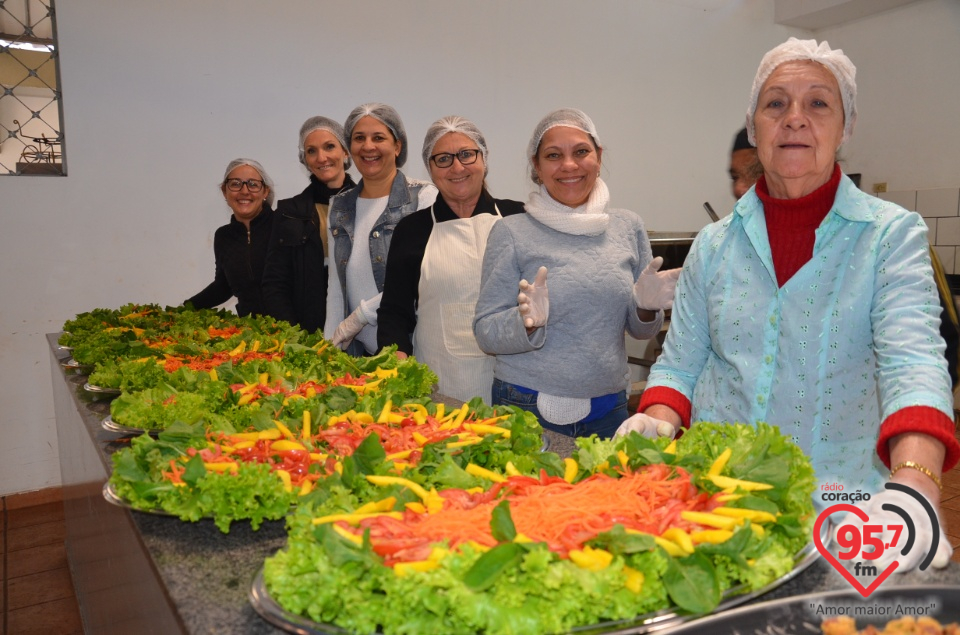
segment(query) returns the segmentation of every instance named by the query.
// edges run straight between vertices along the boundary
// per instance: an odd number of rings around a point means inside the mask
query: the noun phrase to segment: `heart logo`
[[[869,586],[865,587],[859,581],[824,545],[821,538],[821,529],[823,524],[831,514],[838,512],[847,512],[852,513],[866,523],[870,517],[862,510],[850,504],[836,504],[824,510],[818,517],[814,526],[813,537],[816,548],[831,565],[866,599],[900,564],[894,559],[874,580]]]

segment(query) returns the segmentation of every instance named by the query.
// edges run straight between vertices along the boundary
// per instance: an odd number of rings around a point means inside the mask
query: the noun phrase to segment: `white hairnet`
[[[852,134],[857,117],[856,100],[857,89],[855,80],[856,68],[850,59],[839,49],[832,50],[826,41],[818,43],[814,40],[799,40],[791,36],[787,41],[768,51],[762,59],[753,82],[747,111],[746,122],[750,144],[756,145],[754,118],[759,94],[765,82],[778,66],[787,62],[801,60],[811,60],[819,63],[832,72],[838,82],[844,109],[844,129],[841,143],[846,142]]]
[[[256,170],[260,175],[265,185],[269,190],[266,200],[267,204],[272,207],[274,202],[274,183],[261,164],[254,160],[246,158],[238,158],[233,160],[228,164],[221,182],[221,187],[224,185],[229,175],[235,168],[245,165],[249,166]]]
[[[480,131],[474,123],[463,117],[454,115],[441,118],[430,125],[426,133],[422,150],[422,156],[425,166],[430,169],[429,161],[437,142],[447,133],[459,133],[465,135],[476,143],[483,158],[486,176],[488,168],[488,151],[485,139]]]
[[[598,149],[602,147],[593,121],[581,110],[570,108],[562,108],[553,111],[545,116],[536,127],[528,145],[527,155],[531,178],[534,183],[539,183],[534,163],[534,158],[538,151],[543,136],[550,129],[559,126],[570,127],[581,130],[589,135]]]
[[[337,122],[322,116],[315,116],[306,120],[302,125],[299,132],[299,161],[305,165],[305,142],[307,137],[314,131],[320,129],[326,130],[332,134],[338,141],[347,154],[345,161],[345,170],[351,166],[349,147],[346,141],[343,127]]]
[[[401,167],[405,164],[407,153],[407,139],[404,125],[397,111],[389,105],[374,102],[361,105],[354,109],[349,115],[344,125],[347,138],[351,138],[354,129],[358,121],[366,116],[370,116],[384,124],[390,131],[396,140],[401,142],[401,150],[396,159],[396,167]]]

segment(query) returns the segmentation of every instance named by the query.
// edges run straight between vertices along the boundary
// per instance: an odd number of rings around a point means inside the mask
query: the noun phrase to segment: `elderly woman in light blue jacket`
[[[355,355],[374,354],[377,350],[377,314],[384,285],[387,257],[394,228],[403,217],[434,202],[438,190],[433,184],[407,178],[400,170],[407,158],[407,136],[399,115],[392,107],[379,103],[368,103],[358,107],[350,113],[344,126],[354,163],[362,178],[357,186],[331,199],[329,212],[328,243],[331,253],[330,275],[324,333],[336,345]]]

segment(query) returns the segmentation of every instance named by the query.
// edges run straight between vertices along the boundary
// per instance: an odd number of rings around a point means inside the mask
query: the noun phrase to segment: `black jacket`
[[[233,296],[237,297],[237,313],[241,316],[252,314],[266,314],[261,289],[261,281],[269,242],[276,213],[265,204],[263,209],[250,223],[249,230],[232,216],[230,223],[217,229],[214,236],[215,280],[197,294],[185,301],[191,303],[197,309],[212,308],[221,304]]]
[[[333,191],[311,175],[311,184],[297,196],[279,201],[272,235],[270,239],[262,283],[266,313],[275,318],[287,321],[311,332],[323,327],[326,315],[327,276],[316,204],[328,205],[330,196],[355,186],[348,173],[342,188]]]

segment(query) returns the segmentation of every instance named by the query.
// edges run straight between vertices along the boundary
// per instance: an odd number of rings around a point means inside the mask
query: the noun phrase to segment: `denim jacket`
[[[379,291],[383,291],[387,257],[394,229],[401,219],[417,210],[420,191],[424,188],[434,186],[426,182],[407,178],[399,169],[392,184],[386,208],[376,222],[368,238],[371,263],[375,282]],[[334,243],[331,250],[343,295],[343,307],[347,307],[346,267],[352,251],[356,213],[356,204],[363,187],[362,178],[358,186],[338,195],[331,199],[329,211],[329,224]]]

